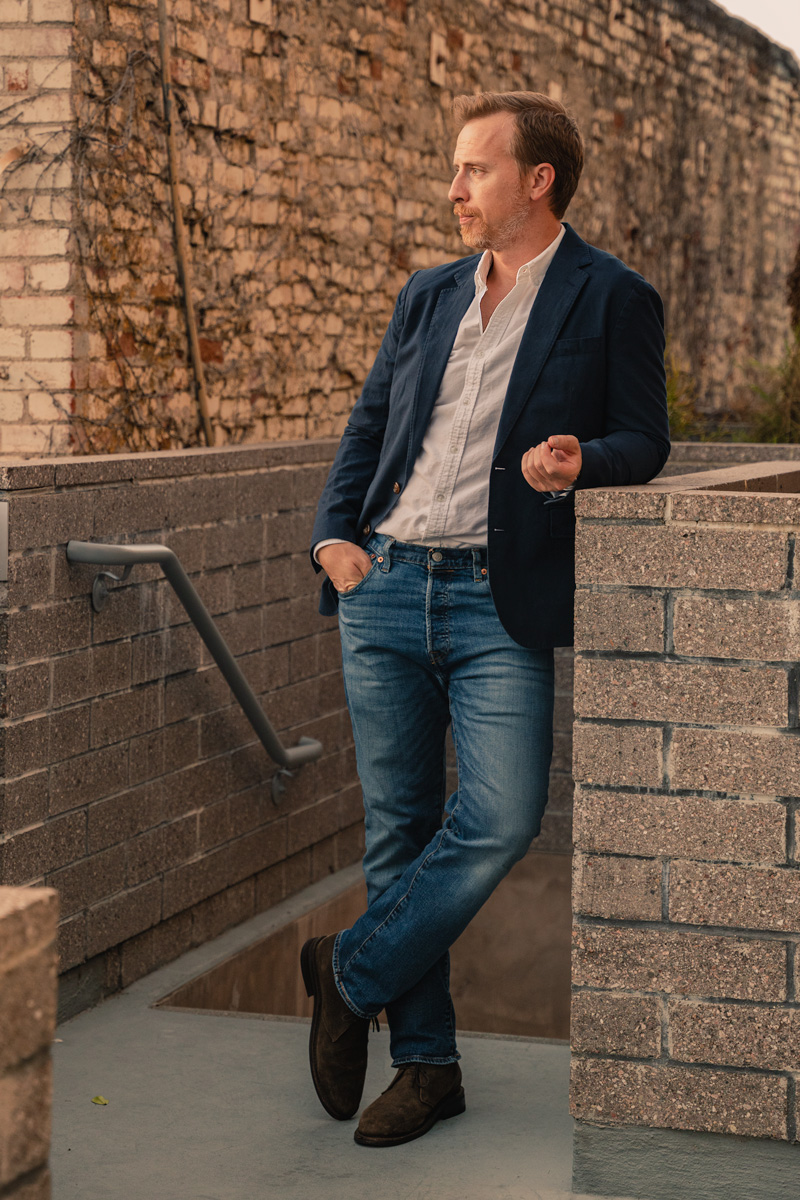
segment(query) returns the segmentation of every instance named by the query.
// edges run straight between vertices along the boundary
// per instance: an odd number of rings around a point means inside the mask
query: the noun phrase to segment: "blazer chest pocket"
[[[551,351],[551,356],[592,354],[601,353],[604,340],[600,335],[596,337],[570,338],[559,339],[555,342]]]
[[[575,514],[574,505],[566,499],[549,507],[550,537],[564,539],[574,539],[575,533]]]

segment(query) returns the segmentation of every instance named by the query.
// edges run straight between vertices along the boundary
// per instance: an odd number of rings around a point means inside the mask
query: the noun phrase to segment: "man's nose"
[[[452,202],[467,199],[468,191],[466,183],[466,177],[464,172],[458,172],[454,178],[448,193],[448,199]]]

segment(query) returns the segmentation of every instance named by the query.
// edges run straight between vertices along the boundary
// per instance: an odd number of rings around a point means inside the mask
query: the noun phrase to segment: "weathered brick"
[[[586,926],[578,924],[573,935],[573,981],[576,985],[616,990],[653,991],[727,999],[781,1001],[787,999],[787,953],[785,945],[776,941],[688,932]]]
[[[109,541],[112,535],[118,535],[127,541],[133,533],[137,535],[137,540],[142,540],[140,535],[149,530],[162,530],[170,502],[169,490],[167,486],[145,482],[137,485],[128,482],[118,487],[103,488],[96,493],[94,512],[94,538]],[[141,568],[138,568],[138,578],[141,578]]]
[[[669,919],[682,923],[719,925],[758,930],[797,932],[800,907],[800,868],[774,868],[676,861],[671,865],[669,885]]]
[[[163,816],[162,780],[155,780],[129,791],[90,805],[86,813],[87,827],[87,847],[90,854],[130,838],[160,823]]]
[[[575,615],[575,645],[578,650],[610,650],[648,652],[658,652],[664,649],[664,594],[644,592],[628,589],[611,592],[594,592],[580,589],[576,592]]]
[[[230,692],[227,684],[216,666],[177,676],[166,679],[165,690],[165,722],[170,723],[182,720],[189,716],[226,707],[230,702]]]
[[[56,970],[55,937],[48,948],[38,946],[5,970],[0,969],[0,1074],[16,1064],[49,1047],[54,1032],[56,1011]]]
[[[255,911],[254,881],[250,879],[228,888],[196,906],[191,915],[192,923],[192,939],[195,944],[201,945],[252,916]]]
[[[12,836],[0,848],[0,879],[4,885],[17,885],[27,883],[83,857],[86,851],[86,815],[82,812],[73,812]]]
[[[629,660],[579,659],[575,663],[575,713],[581,716],[631,720],[786,726],[790,721],[788,680],[786,671],[780,668],[681,664]]]
[[[86,647],[91,637],[91,608],[85,599],[42,608],[32,608],[8,614],[8,661],[10,665]]]
[[[716,522],[725,524],[754,525],[800,525],[800,498],[790,493],[796,484],[797,476],[795,472],[789,472],[782,480],[774,479],[774,490],[785,494],[779,495],[739,492],[715,492],[682,494],[678,493],[672,496],[672,521]]]
[[[675,652],[680,655],[754,660],[794,662],[796,658],[798,631],[800,627],[800,602],[786,598],[779,599],[745,595],[735,598],[681,597],[675,597],[672,638]]]
[[[53,815],[114,794],[126,786],[128,778],[128,759],[127,746],[117,745],[84,754],[57,764],[52,768],[50,787],[50,810]]]
[[[579,584],[776,591],[783,587],[786,580],[788,544],[785,533],[697,529],[681,526],[578,524],[576,549],[576,576]]]
[[[74,315],[74,300],[66,295],[56,297],[21,297],[17,298],[7,297],[0,300],[0,317],[6,326],[38,327],[45,326],[60,326],[70,324]],[[40,101],[50,106],[57,106],[63,102],[60,96],[41,96]],[[60,121],[62,117],[55,115],[44,119],[50,121]],[[29,252],[37,252],[33,243]],[[3,245],[0,241],[0,256],[3,250]],[[15,502],[19,501],[23,497],[16,497]],[[61,237],[68,233],[64,230]],[[66,237],[63,244],[66,245]]]
[[[662,730],[646,726],[618,726],[584,723],[576,720],[573,732],[574,749],[573,762],[573,773],[576,783],[655,787],[662,784]]]
[[[52,1070],[49,1056],[44,1050],[17,1069],[0,1078],[0,1187],[4,1187],[19,1177],[45,1164],[48,1156],[50,1139],[50,1113],[52,1101]]]
[[[163,917],[166,918],[183,911],[226,887],[229,881],[229,867],[230,859],[228,847],[223,847],[165,874],[163,880]]]
[[[97,854],[75,861],[58,871],[49,873],[46,877],[48,885],[58,889],[62,916],[66,917],[122,890],[125,885],[125,858],[124,847],[117,846]]]
[[[665,494],[639,488],[605,488],[580,490],[575,493],[576,513],[579,517],[587,519],[653,521],[663,522],[667,508],[667,498]]]
[[[37,663],[28,665],[0,674],[0,685],[2,689],[2,704],[0,704],[0,714],[13,720],[42,710],[47,708],[50,694],[50,663]]]
[[[93,701],[91,705],[91,744],[94,748],[121,741],[154,729],[161,724],[162,688],[160,683],[139,686],[128,692],[124,692]]]
[[[787,1080],[782,1077],[716,1071],[700,1067],[654,1066],[615,1060],[573,1059],[570,1094],[572,1114],[578,1119],[613,1124],[622,1124],[736,1134],[753,1137],[787,1138]]]
[[[636,996],[588,991],[574,991],[572,997],[570,1019],[570,1038],[573,1052],[607,1055],[620,1055],[637,1058],[656,1058],[661,1052],[662,1000],[653,996]]]
[[[87,956],[91,957],[131,937],[156,924],[161,916],[161,879],[154,879],[131,891],[126,891],[91,909],[87,916]]]
[[[0,780],[0,827],[7,833],[44,821],[49,811],[49,774],[47,769],[13,780]]]
[[[784,1070],[797,1071],[800,1067],[800,1009],[758,1005],[727,1005],[696,1001],[676,1001],[669,1004],[669,1040],[671,1057],[678,1061],[748,1067],[764,1070]]]
[[[574,833],[576,846],[585,851],[652,856],[779,863],[786,859],[786,809],[772,801],[714,800],[700,797],[664,796],[641,794],[590,793],[579,791],[576,796]]]
[[[169,525],[186,526],[223,522],[235,512],[236,481],[234,477],[206,476],[198,479],[175,480],[167,490],[168,498],[167,520]]]
[[[129,643],[114,643],[94,647],[56,658],[53,663],[53,703],[58,706],[128,688],[131,682],[131,647]]]
[[[593,856],[577,853],[573,861],[573,908],[576,913],[610,918],[653,921],[660,919],[662,906],[661,895],[661,863],[654,860],[607,856]]]
[[[670,784],[673,789],[694,789],[722,791],[747,795],[761,794],[787,796],[800,796],[800,738],[767,733],[762,735],[738,731],[710,731],[695,729],[675,729],[667,765]]]
[[[287,851],[287,832],[285,823],[281,820],[273,822],[264,829],[255,830],[231,842],[229,849],[229,883],[234,884],[258,873],[286,857]]]
[[[19,958],[37,952],[45,952],[55,937],[58,914],[58,897],[55,890],[39,888],[3,887],[0,891],[0,923],[2,927],[2,938],[0,942],[0,970],[9,970]]]

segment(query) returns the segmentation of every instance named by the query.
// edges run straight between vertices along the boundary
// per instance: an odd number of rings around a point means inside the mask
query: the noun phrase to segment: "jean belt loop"
[[[383,573],[388,573],[391,568],[391,551],[396,539],[387,535],[381,554],[383,561],[380,565],[380,568]]]
[[[481,582],[482,578],[481,571],[481,550],[476,548],[472,550],[474,582]]]

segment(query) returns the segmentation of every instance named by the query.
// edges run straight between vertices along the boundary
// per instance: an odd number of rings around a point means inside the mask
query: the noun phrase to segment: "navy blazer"
[[[564,237],[548,269],[532,309],[513,368],[499,422],[491,469],[488,518],[489,581],[498,615],[511,637],[524,646],[539,648],[573,644],[574,492],[557,501],[531,488],[520,472],[523,453],[554,434],[573,434],[580,440],[583,460],[577,488],[645,483],[662,470],[669,452],[664,355],[663,306],[655,289],[618,259],[587,244],[567,225]],[[319,503],[311,544],[337,537],[363,545],[388,515],[412,473],[459,325],[475,295],[474,274],[480,256],[473,256],[413,274],[402,289],[374,365],[350,417]],[[337,594],[326,579],[319,610],[328,616],[336,612]]]

